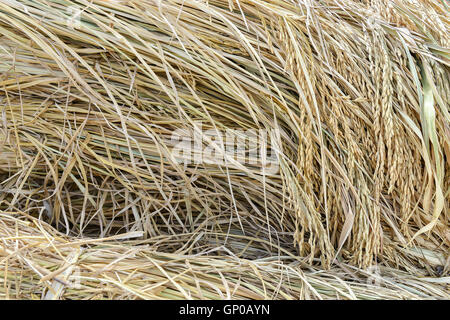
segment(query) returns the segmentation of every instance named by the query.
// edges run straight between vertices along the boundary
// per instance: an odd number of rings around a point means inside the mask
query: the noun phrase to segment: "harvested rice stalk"
[[[160,252],[171,255],[187,236],[190,240],[189,255],[211,252],[205,259],[215,259],[216,248],[225,248],[229,259],[269,259],[282,253],[307,265],[329,269],[338,261],[357,268],[368,268],[378,261],[388,268],[419,269],[429,274],[441,265],[448,274],[449,132],[449,17],[444,3],[427,1],[349,1],[324,0],[313,2],[244,0],[238,1],[65,1],[0,0],[0,211],[41,218],[66,235],[80,239],[103,238],[137,231],[145,241],[178,240]],[[281,294],[274,282],[256,297],[307,297],[290,289]],[[186,292],[186,279],[179,288],[159,267],[160,276],[169,278],[171,289],[165,298]],[[161,263],[146,252],[140,259],[155,266]],[[89,250],[107,260],[95,246]],[[145,290],[131,296],[149,297]],[[197,287],[195,297],[204,297]],[[311,290],[308,297],[320,296]]]

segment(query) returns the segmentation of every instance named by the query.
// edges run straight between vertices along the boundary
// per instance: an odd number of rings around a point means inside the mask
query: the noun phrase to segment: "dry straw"
[[[127,1],[0,0],[0,298],[92,299],[117,298],[172,299],[185,298],[204,299],[245,298],[252,299],[316,299],[449,298],[449,245],[450,69],[449,7],[445,1],[425,0],[303,0],[216,0]],[[249,164],[227,154],[224,142],[204,132],[266,132],[268,138],[255,144],[255,151],[275,150],[275,170],[267,170],[263,158]],[[173,133],[182,131],[200,135],[224,161],[181,162],[173,154]]]

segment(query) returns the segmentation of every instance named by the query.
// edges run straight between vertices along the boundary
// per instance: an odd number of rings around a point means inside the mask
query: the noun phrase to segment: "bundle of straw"
[[[168,254],[166,243],[175,241],[159,238],[142,241],[129,241],[117,243],[117,237],[101,239],[69,239],[44,222],[33,218],[25,222],[17,215],[1,214],[0,231],[6,236],[3,240],[5,245],[0,253],[8,257],[5,269],[0,269],[0,276],[5,282],[0,288],[0,297],[12,299],[218,299],[437,299],[448,299],[448,287],[446,278],[433,278],[424,276],[419,269],[414,270],[421,276],[383,266],[365,270],[344,263],[336,264],[328,271],[312,266],[305,267],[300,259],[286,255],[254,260],[242,259],[235,256],[215,256],[203,254],[187,254],[186,250],[178,250]],[[189,238],[173,240],[189,243]]]
[[[449,244],[450,137],[449,116],[450,86],[450,23],[446,1],[418,0],[319,0],[315,1],[265,0],[116,0],[0,0],[0,256],[0,296],[22,298],[322,298],[448,298]],[[375,284],[366,284],[374,265],[378,270]],[[234,135],[231,149],[223,137],[230,132]],[[67,281],[69,277],[82,281],[75,289]]]

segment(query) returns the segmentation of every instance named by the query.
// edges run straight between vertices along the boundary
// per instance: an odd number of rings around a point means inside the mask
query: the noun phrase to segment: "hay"
[[[385,0],[367,1],[194,1],[64,1],[0,0],[0,267],[0,296],[7,298],[185,298],[314,299],[449,298],[449,155],[450,47],[448,7],[445,2]],[[237,139],[245,132],[264,133],[265,139],[246,139],[254,148],[231,154],[220,133],[232,131]],[[176,131],[195,144],[191,153],[174,153]],[[201,154],[202,161],[189,161]],[[205,145],[211,146],[205,158]]]
[[[116,242],[111,239],[69,239],[58,233],[50,226],[36,219],[25,222],[9,214],[1,214],[1,232],[6,235],[3,240],[6,245],[1,253],[8,257],[5,269],[0,270],[0,275],[7,285],[0,287],[1,297],[13,299],[59,299],[261,299],[448,299],[448,279],[419,276],[382,266],[372,270],[363,270],[344,263],[335,265],[328,272],[313,266],[304,266],[300,259],[285,255],[256,260],[241,259],[232,255],[217,256],[200,254],[186,254],[186,250],[180,250],[170,253],[168,249],[178,241],[184,244],[192,244],[188,237],[171,241],[166,238],[157,238],[152,240]],[[160,242],[171,242],[162,247]]]

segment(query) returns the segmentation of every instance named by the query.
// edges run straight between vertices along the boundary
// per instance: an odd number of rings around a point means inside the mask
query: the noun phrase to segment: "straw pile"
[[[316,299],[449,298],[449,180],[450,22],[446,1],[418,0],[319,0],[315,1],[265,0],[108,0],[0,0],[0,298],[92,299],[227,299]],[[227,148],[219,132],[263,132],[265,139],[255,140],[255,154],[244,150],[245,163]],[[193,153],[174,153],[174,132],[183,133]],[[204,153],[207,144],[213,157],[191,162],[190,156]]]

